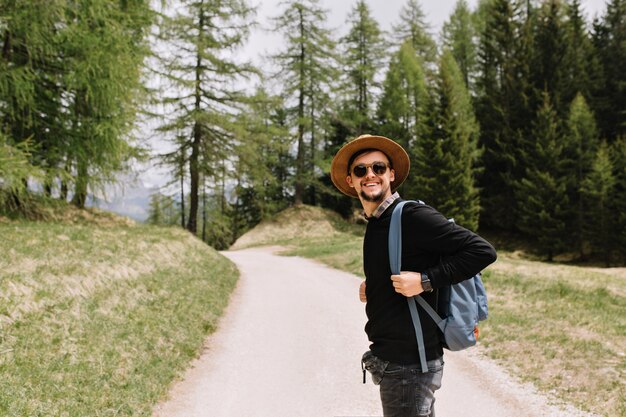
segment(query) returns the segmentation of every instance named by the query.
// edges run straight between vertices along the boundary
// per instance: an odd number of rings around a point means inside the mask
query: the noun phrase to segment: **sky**
[[[248,42],[239,53],[241,57],[251,61],[259,67],[266,68],[268,56],[281,50],[282,46],[281,34],[271,33],[271,18],[279,15],[284,9],[283,0],[249,0],[249,4],[257,7],[256,20],[257,25],[251,32]],[[399,15],[409,0],[367,0],[372,16],[384,31],[391,31],[393,26],[399,22]],[[453,11],[457,0],[419,0],[420,4],[430,27],[430,32],[436,40],[439,35],[443,24]],[[347,17],[356,3],[356,0],[320,0],[319,4],[328,11],[328,19],[326,27],[333,30],[337,36],[344,36],[348,29],[346,23]],[[164,170],[145,166],[140,169],[139,178],[147,187],[160,186],[164,185],[168,180]],[[604,15],[607,0],[581,0],[581,6],[588,22],[594,17]],[[472,10],[476,7],[478,0],[466,0]]]
[[[280,5],[284,0],[252,0],[250,4],[257,5],[257,21],[260,27],[252,31],[249,42],[244,49],[246,55],[252,56],[255,63],[262,64],[263,60],[262,56],[279,50],[281,44],[279,35],[270,33],[266,30],[271,26],[271,17],[278,16],[285,7]],[[379,24],[383,30],[391,31],[393,26],[399,22],[399,15],[409,0],[367,0],[372,16]],[[453,11],[457,0],[418,0],[425,15],[425,20],[429,23],[432,35],[437,38],[444,23]],[[347,32],[346,21],[347,17],[356,3],[356,0],[320,0],[319,4],[328,11],[328,17],[327,28],[336,29],[338,34],[342,36]],[[581,0],[581,6],[589,22],[594,16],[603,14],[606,8],[606,0]],[[474,10],[479,0],[467,0],[470,9]]]

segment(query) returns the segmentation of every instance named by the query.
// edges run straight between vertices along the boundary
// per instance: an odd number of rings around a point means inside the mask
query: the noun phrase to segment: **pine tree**
[[[581,9],[580,0],[571,0],[566,10],[567,18],[565,25],[567,44],[567,55],[565,59],[564,71],[565,83],[568,87],[564,99],[567,103],[571,102],[577,94],[581,93],[585,100],[589,100],[591,93],[591,74],[594,63],[593,48],[587,27],[585,17]]]
[[[547,255],[547,259],[551,261],[556,253],[566,247],[566,240],[570,236],[565,226],[565,217],[568,204],[565,181],[561,173],[562,135],[558,126],[558,121],[556,113],[551,104],[548,93],[544,93],[544,102],[538,113],[532,129],[532,143],[526,148],[529,153],[526,159],[525,175],[516,186],[516,197],[521,203],[518,208],[518,214],[519,228],[529,237],[536,241],[538,249]]]
[[[585,209],[581,191],[583,180],[587,177],[592,165],[598,145],[597,131],[594,117],[583,96],[579,93],[571,104],[567,121],[567,134],[564,138],[563,163],[564,177],[567,183],[567,193],[570,204],[567,226],[574,238],[575,244],[583,257],[583,228],[585,221]]]
[[[567,59],[572,55],[569,51],[567,35],[565,24],[565,14],[560,0],[549,0],[542,4],[536,15],[534,43],[531,70],[531,79],[536,92],[536,101],[532,106],[538,108],[541,104],[542,100],[540,92],[547,91],[550,95],[551,102],[560,117],[564,117],[568,109],[569,104],[573,98],[571,91],[572,86],[568,83],[567,72],[571,66]]]
[[[343,92],[346,97],[346,105],[339,111],[346,116],[342,119],[353,129],[351,136],[356,136],[370,131],[374,126],[371,112],[374,104],[374,90],[378,87],[376,77],[382,66],[386,55],[386,50],[382,32],[377,22],[371,15],[371,11],[365,0],[358,0],[348,18],[350,29],[348,34],[340,40],[344,50],[342,62],[343,71],[347,76],[347,80],[344,85]]]
[[[478,135],[478,126],[474,114],[469,93],[464,83],[463,75],[450,51],[445,50],[440,60],[433,105],[434,110],[432,114],[434,127],[432,133],[418,139],[413,178],[419,193],[419,197],[449,217],[453,217],[457,223],[474,230],[478,227],[479,205],[478,190],[475,184],[476,178],[476,164],[479,154],[477,147]]]
[[[612,250],[617,254],[617,259],[623,263],[626,262],[626,222],[626,136],[623,136],[613,143],[610,149],[611,160],[613,168],[614,187],[612,188],[612,192],[609,197],[609,215],[612,220],[611,236],[610,239],[613,244]]]
[[[601,21],[594,25],[593,41],[599,66],[595,75],[593,97],[591,101],[592,107],[597,118],[601,137],[606,138],[610,144],[626,133],[626,72],[623,65],[626,61],[626,0],[611,0],[607,6],[607,10]]]
[[[611,204],[610,199],[613,194],[613,189],[615,185],[615,179],[612,171],[613,170],[609,153],[609,148],[606,142],[602,142],[594,158],[590,171],[582,183],[581,190],[582,193],[588,201],[588,208],[586,214],[586,229],[585,237],[591,242],[593,250],[602,254],[606,265],[609,266],[610,262],[612,249],[614,246],[612,229],[615,213],[611,213]]]
[[[477,56],[475,40],[476,36],[472,14],[467,4],[466,0],[458,0],[454,10],[448,21],[444,23],[442,33],[443,46],[451,50],[454,57],[463,75],[463,78],[467,88],[471,88],[476,74]]]
[[[163,38],[168,46],[169,55],[164,58],[163,76],[170,82],[162,100],[167,113],[166,121],[160,126],[161,131],[168,133],[173,144],[180,149],[186,149],[181,154],[188,155],[190,186],[189,193],[190,199],[188,220],[186,226],[189,231],[195,234],[197,230],[201,174],[218,181],[223,179],[223,163],[232,153],[234,115],[239,111],[245,95],[241,88],[234,87],[237,81],[254,71],[249,65],[237,62],[227,53],[242,45],[248,34],[252,9],[247,6],[245,0],[227,0],[219,2],[209,2],[202,0],[182,0],[171,18],[163,15]]]
[[[481,198],[483,209],[481,220],[486,226],[511,230],[515,229],[515,217],[517,202],[514,195],[515,181],[523,175],[524,160],[523,145],[530,121],[533,117],[529,107],[528,64],[529,59],[528,52],[530,42],[529,17],[523,13],[518,4],[507,0],[494,0],[486,4],[484,12],[486,17],[479,44],[479,61],[480,75],[477,80],[478,97],[476,107],[476,114],[481,128],[480,145],[484,150],[482,160],[484,175],[480,178]]]
[[[400,22],[395,26],[393,31],[401,46],[407,39],[415,51],[427,67],[436,64],[436,53],[437,55],[436,44],[429,32],[429,27],[425,19],[425,15],[418,0],[408,0],[406,4],[402,9],[400,13]]]
[[[330,88],[336,78],[336,57],[334,53],[335,44],[329,30],[325,28],[327,17],[327,11],[321,8],[318,0],[291,0],[285,3],[285,9],[281,15],[276,18],[274,30],[285,35],[286,49],[273,57],[280,70],[277,75],[284,81],[282,94],[288,109],[289,120],[296,130],[296,158],[294,204],[301,204],[304,200],[305,189],[308,184],[311,197],[315,198],[315,177],[317,157],[316,153],[319,146],[317,135],[321,129],[325,113],[330,103]]]

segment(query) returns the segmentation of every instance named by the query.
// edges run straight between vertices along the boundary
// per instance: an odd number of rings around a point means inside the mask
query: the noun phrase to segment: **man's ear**
[[[354,188],[354,185],[352,181],[352,177],[350,175],[346,177],[346,181],[350,187]]]
[[[393,182],[395,179],[395,171],[394,169],[390,169],[390,182]]]

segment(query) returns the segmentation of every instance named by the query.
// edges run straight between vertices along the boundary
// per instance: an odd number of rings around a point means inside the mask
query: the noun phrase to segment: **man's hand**
[[[360,285],[359,292],[359,297],[361,302],[365,303],[367,302],[365,290],[366,288],[366,283],[364,279],[363,281]]]
[[[411,297],[419,294],[423,292],[421,276],[421,273],[415,272],[405,271],[401,271],[400,275],[391,275],[391,280],[393,281],[393,285],[396,292],[401,294],[407,297]]]

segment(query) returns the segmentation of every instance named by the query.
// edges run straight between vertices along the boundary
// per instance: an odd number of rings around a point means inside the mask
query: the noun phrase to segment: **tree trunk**
[[[65,202],[67,201],[68,194],[69,190],[69,187],[67,181],[63,178],[61,178],[60,183],[60,195],[59,199]],[[66,159],[65,166],[65,171],[67,172],[71,172],[71,163],[67,160]]]
[[[77,165],[77,172],[75,188],[75,192],[72,200],[72,204],[79,208],[84,208],[86,203],[88,179],[87,164],[83,161],[78,160]]]
[[[195,121],[193,132],[192,152],[190,158],[190,199],[189,216],[187,224],[187,229],[195,235],[197,228],[198,197],[199,183],[199,168],[198,164],[201,135],[199,123]]]
[[[303,202],[304,187],[303,178],[305,170],[305,159],[304,136],[304,102],[305,90],[304,67],[305,63],[304,30],[304,25],[302,12],[300,9],[300,29],[301,33],[300,54],[300,69],[298,115],[298,145],[296,165],[295,193],[294,200],[295,205],[301,205]]]
[[[61,180],[60,191],[60,200],[65,201],[67,201],[68,191],[68,186],[66,181],[65,180]]]
[[[202,228],[202,241],[206,243],[206,232],[207,214],[206,193],[206,184],[205,177],[203,177],[203,208],[202,212],[203,216],[202,217],[203,221]]]
[[[234,211],[232,217],[232,236],[233,240],[237,239],[239,230],[239,224],[241,217],[240,196],[238,191],[235,195]],[[239,190],[241,189],[241,172],[242,170],[240,166],[237,171],[237,182],[236,189]],[[263,218],[263,211],[264,201],[262,201],[261,211],[261,218]],[[263,200],[267,199],[264,195]]]
[[[310,114],[311,120],[311,132],[310,155],[310,178],[313,179],[315,178],[315,162],[316,150],[315,127],[315,101],[311,96],[311,110]],[[314,183],[311,180],[309,187],[309,204],[316,205],[316,192]]]
[[[222,160],[221,185],[221,213],[224,217],[226,211],[226,207],[225,188],[225,181],[226,173],[225,160]]]
[[[184,183],[184,156],[182,162],[181,160],[180,173],[180,187],[181,209],[181,226],[184,230],[185,226],[185,204]]]
[[[187,229],[195,235],[197,231],[198,196],[199,182],[199,157],[200,144],[202,139],[202,135],[200,122],[196,120],[193,127],[193,135],[192,150],[190,158],[190,211],[187,225]],[[201,112],[201,85],[202,57],[198,50],[196,57],[195,80],[195,101],[194,108],[196,116]],[[198,37],[203,38],[204,16],[202,9],[200,12],[198,27]],[[202,45],[201,41],[198,45]]]

